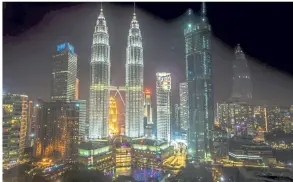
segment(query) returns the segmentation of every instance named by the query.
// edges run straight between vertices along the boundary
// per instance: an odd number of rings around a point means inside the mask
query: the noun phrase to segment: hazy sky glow
[[[14,36],[4,36],[3,81],[5,90],[15,93],[26,93],[33,99],[40,97],[47,100],[50,94],[51,64],[52,55],[56,52],[56,45],[61,41],[68,41],[74,46],[79,58],[78,60],[80,84],[80,99],[88,99],[89,89],[89,66],[90,51],[94,27],[100,7],[100,3],[86,3],[48,12],[37,25],[31,27],[25,31]],[[251,14],[253,14],[261,3],[245,3],[244,7],[230,3],[207,3],[207,9],[213,32],[215,35],[213,39],[213,51],[214,77],[215,97],[216,101],[226,100],[230,96],[232,79],[232,63],[234,50],[230,47],[240,43],[245,53],[250,52],[255,59],[250,58],[249,64],[254,86],[253,98],[255,102],[278,104],[286,105],[293,104],[292,94],[293,90],[292,78],[273,69],[259,64],[261,62],[270,64],[279,68],[287,69],[286,71],[293,73],[292,67],[288,64],[291,59],[289,50],[290,44],[283,42],[291,40],[290,29],[286,27],[290,22],[290,16],[282,14],[277,16],[283,16],[281,22],[288,22],[281,28],[283,33],[277,34],[275,26],[263,33],[255,26],[256,22],[252,20],[252,15],[247,16],[252,22],[250,26],[248,19],[241,28],[246,27],[243,31],[239,32],[241,23],[237,22],[235,25],[225,26],[229,23],[221,25],[221,22],[229,21],[231,24],[236,21],[227,16],[237,11],[244,12],[244,8],[251,8]],[[182,3],[176,11],[165,3],[160,3],[156,7],[161,7],[165,4],[166,8],[162,8],[161,18],[167,18],[167,22],[146,11],[153,3],[140,3],[144,10],[137,8],[137,16],[142,33],[144,50],[145,87],[151,88],[152,92],[155,93],[155,73],[160,71],[171,72],[174,102],[178,104],[178,83],[185,80],[185,73],[184,44],[182,14],[189,6],[198,12],[200,3]],[[111,85],[124,85],[125,79],[125,66],[127,37],[133,10],[131,4],[124,5],[120,4],[104,3],[104,12],[109,29],[111,52]],[[4,17],[4,32],[12,32],[12,27],[21,29],[21,26],[10,26],[5,29],[7,21],[11,21],[11,9],[7,8]],[[273,13],[273,4],[269,7],[264,8],[263,21],[259,21],[260,26],[269,27],[269,20],[264,18],[271,7]],[[24,17],[18,21],[25,25],[25,19],[38,12],[27,9]],[[235,9],[227,12],[222,8],[225,4]],[[245,15],[238,14],[235,19],[242,20]],[[18,24],[14,18],[12,23]],[[279,45],[284,45],[282,50]],[[254,36],[248,38],[254,32]],[[173,20],[169,17],[178,18]],[[274,22],[276,17],[271,18]]]

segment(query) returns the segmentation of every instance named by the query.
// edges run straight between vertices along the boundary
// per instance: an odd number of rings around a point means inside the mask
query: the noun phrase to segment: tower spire
[[[206,6],[205,2],[202,2],[201,15],[203,17],[207,16],[206,15]]]
[[[134,3],[134,11],[133,15],[136,15],[135,10],[136,6],[135,5],[135,1]]]
[[[104,18],[103,11],[102,3],[101,1],[100,13],[98,17],[100,20],[100,18]]]
[[[133,9],[134,7],[133,12],[133,17],[132,22],[135,22],[136,20],[136,13],[135,12],[136,6],[134,1],[134,5]]]
[[[237,44],[236,48],[235,49],[235,53],[236,59],[245,59],[245,55],[240,45],[241,44]]]

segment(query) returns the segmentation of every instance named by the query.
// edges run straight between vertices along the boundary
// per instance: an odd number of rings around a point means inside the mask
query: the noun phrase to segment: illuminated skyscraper
[[[179,84],[180,103],[180,129],[187,130],[189,126],[189,115],[188,94],[188,86],[187,82],[184,82]]]
[[[235,55],[236,59],[234,60],[233,67],[233,75],[234,73],[233,80],[232,95],[232,99],[234,99],[240,101],[246,101],[252,98],[252,82],[250,77],[250,73],[249,69],[245,55],[242,50],[239,44],[236,47],[235,51]]]
[[[188,10],[188,17],[189,19],[184,30],[185,40],[186,48],[185,46],[186,54],[186,75],[188,85],[189,117],[189,137],[188,135],[189,151],[191,156],[195,156],[203,159],[206,158],[210,158],[212,143],[212,135],[211,137],[214,121],[214,103],[213,96],[212,73],[212,65],[211,42],[211,28],[206,15],[205,3],[202,3],[201,16],[194,22],[192,10]]]
[[[108,136],[108,122],[109,98],[110,92],[109,88],[110,84],[110,53],[109,38],[108,29],[105,18],[103,13],[103,9],[101,9],[96,24],[93,36],[92,49],[90,67],[90,79],[89,114],[89,138],[99,138]]]
[[[166,140],[170,141],[171,139],[171,74],[169,73],[162,72],[156,74],[157,79],[156,80],[156,90],[157,110],[157,139],[162,140]]]
[[[142,38],[135,12],[134,12],[129,31],[127,47],[126,52],[126,107],[125,130],[125,135],[129,137],[139,137],[144,135],[144,130],[143,119],[144,115],[143,108],[144,101],[143,96],[143,53]]]
[[[60,100],[65,101],[74,100],[75,98],[76,85],[77,71],[77,56],[72,45],[68,43],[57,44],[57,50],[58,54],[54,55],[53,58],[53,70],[52,75],[51,96],[51,100],[54,101]]]
[[[113,135],[117,135],[121,132],[119,132],[118,120],[118,116],[117,105],[115,99],[112,97],[110,97],[109,102],[109,134],[113,136]]]
[[[24,154],[25,143],[26,139],[27,132],[28,106],[28,96],[24,95],[5,93],[3,96],[3,118],[2,122],[3,132],[2,138],[3,142],[3,165],[6,167],[16,164],[20,156]]]
[[[147,120],[147,124],[153,124],[152,117],[152,111],[151,96],[151,91],[149,89],[146,89],[145,93],[144,91],[144,116],[146,119]]]
[[[79,109],[79,118],[78,122],[79,126],[79,137],[80,141],[86,140],[88,138],[88,134],[87,121],[86,122],[87,118],[87,101],[85,100],[77,100],[75,101]]]

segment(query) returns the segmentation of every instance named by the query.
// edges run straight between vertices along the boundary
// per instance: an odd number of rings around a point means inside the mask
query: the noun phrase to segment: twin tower
[[[109,108],[110,86],[110,69],[111,65],[110,58],[110,50],[108,29],[105,17],[103,13],[103,9],[101,9],[95,27],[93,37],[90,67],[90,83],[89,106],[89,139],[94,139],[108,137],[109,133],[108,124]],[[143,55],[142,38],[135,12],[134,11],[129,31],[126,52],[126,70],[125,87],[126,91],[125,106],[126,115],[125,120],[125,135],[129,137],[139,137],[144,135],[143,118],[144,115],[143,110]]]

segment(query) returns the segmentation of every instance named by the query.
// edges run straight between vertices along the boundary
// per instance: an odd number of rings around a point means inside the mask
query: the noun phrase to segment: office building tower
[[[27,106],[28,106],[27,109],[27,128],[26,133],[27,131],[26,136],[26,147],[30,147],[34,144],[32,143],[33,141],[34,135],[32,131],[32,125],[33,109],[33,101],[29,100]]]
[[[3,132],[2,136],[3,144],[3,167],[10,167],[16,164],[21,156],[24,154],[24,150],[25,146],[27,130],[28,108],[28,96],[26,95],[13,94],[9,93],[3,93],[3,118],[2,122]]]
[[[60,101],[52,102],[47,102],[39,101],[38,110],[37,108],[38,113],[36,113],[38,119],[36,125],[37,125],[36,138],[35,152],[35,156],[40,157],[47,157],[51,156],[63,160],[67,160],[69,161],[74,160],[77,154],[77,149],[79,133],[79,117],[80,105],[77,101],[69,102]]]
[[[157,110],[157,139],[160,140],[165,140],[170,141],[171,139],[171,74],[169,73],[162,72],[156,74],[156,90]]]
[[[189,111],[188,94],[188,86],[187,82],[184,82],[179,84],[179,88],[180,106],[180,128],[183,130],[187,131],[189,126]]]
[[[184,31],[185,39],[186,61],[186,75],[188,87],[189,115],[189,133],[188,140],[189,152],[191,156],[203,159],[210,159],[212,147],[212,133],[214,122],[214,101],[213,96],[212,73],[212,65],[211,42],[211,27],[206,16],[206,12],[205,3],[202,3],[201,16],[197,21],[193,21],[193,15],[192,10],[188,10],[188,20]]]
[[[90,79],[89,114],[89,138],[92,139],[104,137],[108,137],[108,121],[109,101],[110,89],[109,91],[110,81],[110,53],[109,38],[108,29],[105,18],[103,13],[103,9],[101,9],[96,24],[93,36],[92,49],[91,55],[90,70]]]
[[[79,108],[79,118],[78,122],[79,126],[79,140],[82,141],[87,140],[88,138],[87,121],[87,101],[85,100],[77,100],[75,101],[77,105]]]
[[[247,101],[251,99],[252,97],[252,82],[250,77],[250,73],[246,58],[239,44],[236,47],[235,52],[235,56],[236,58],[233,63],[233,81],[232,94],[232,98],[233,100],[242,101]]]
[[[151,96],[151,91],[148,89],[146,89],[144,93],[144,116],[146,119],[147,124],[153,124],[152,117],[152,111]]]
[[[52,75],[51,96],[51,100],[54,101],[60,100],[65,101],[74,100],[75,98],[76,83],[77,71],[77,56],[72,45],[68,43],[62,43],[57,45],[57,54],[53,56],[53,68]]]
[[[143,51],[141,31],[140,30],[138,20],[137,22],[135,11],[132,20],[130,26],[127,45],[126,52],[126,105],[125,128],[125,135],[129,137],[140,137],[144,135],[144,128],[143,119],[144,115],[143,106],[144,102],[143,93]]]

